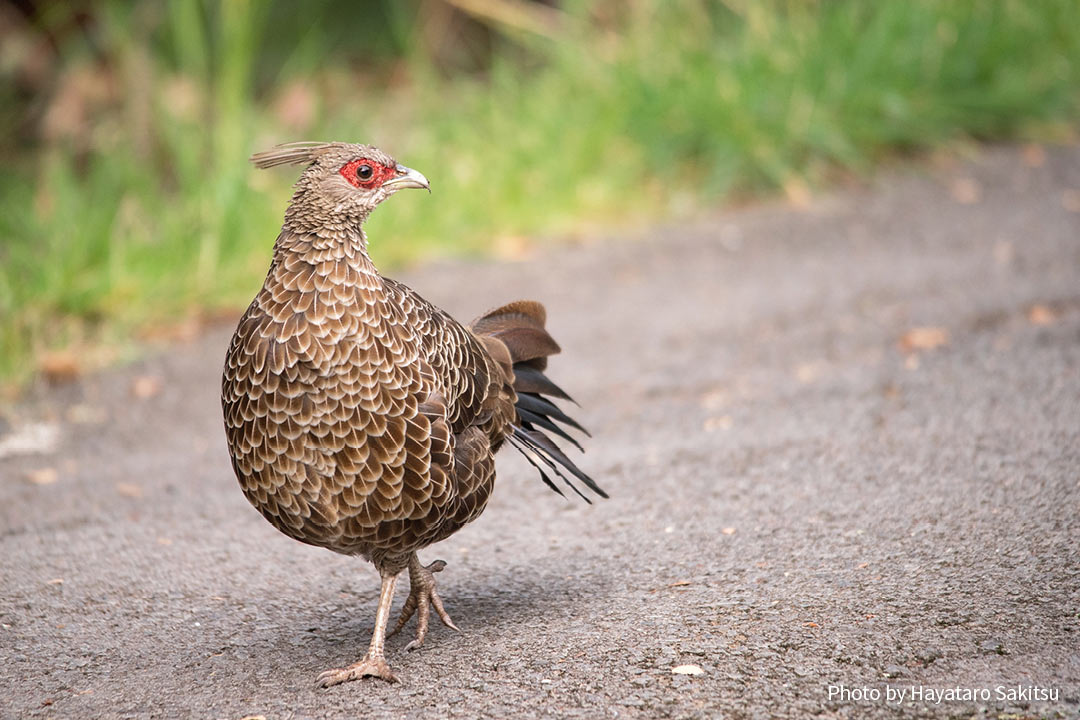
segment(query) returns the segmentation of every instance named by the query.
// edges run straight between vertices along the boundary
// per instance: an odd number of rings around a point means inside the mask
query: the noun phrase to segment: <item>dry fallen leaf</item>
[[[1033,144],[1029,144],[1023,148],[1022,154],[1022,158],[1025,165],[1032,168],[1044,166],[1046,159],[1046,153],[1044,149],[1041,145]]]
[[[857,565],[858,570],[859,569],[864,569],[868,567],[870,563],[864,562]]]
[[[950,193],[953,199],[958,203],[968,205],[980,202],[982,189],[978,182],[971,178],[965,178],[955,179],[951,184],[950,189]]]
[[[808,209],[812,203],[812,195],[810,189],[802,178],[792,177],[784,182],[783,187],[784,192],[789,202],[796,208],[803,210]]]
[[[704,423],[704,430],[707,432],[712,432],[716,430],[729,430],[733,425],[733,419],[728,415],[707,418]]]
[[[810,628],[817,628],[820,626],[816,623],[811,621],[812,622],[806,622],[805,621],[804,626]]]
[[[692,585],[691,581],[684,580],[678,581],[671,583],[666,586],[669,588],[687,586]]]
[[[673,674],[686,675],[693,675],[695,676],[704,674],[704,670],[700,667],[701,666],[690,664],[673,667],[671,671]]]
[[[131,392],[133,396],[139,399],[147,399],[155,396],[160,393],[162,386],[160,378],[148,375],[142,375],[134,379],[131,386]]]
[[[995,243],[992,253],[995,263],[1000,266],[1004,267],[1011,264],[1015,255],[1013,244],[1010,241],[1000,240]]]
[[[65,412],[65,419],[69,422],[76,424],[100,424],[107,420],[107,412],[102,408],[83,403],[79,403],[71,406]]]
[[[736,533],[736,528],[732,527],[726,527],[721,530],[721,534],[728,535],[732,535]]]
[[[192,316],[175,323],[148,326],[139,332],[139,338],[153,342],[187,343],[199,336],[205,323],[212,321],[213,317],[204,317]],[[253,181],[257,178],[266,178],[265,174],[251,175]],[[228,319],[235,320],[233,316],[229,314]]]
[[[50,585],[60,585],[64,583],[64,580],[61,578],[55,578],[50,580],[45,584]]]
[[[28,480],[35,485],[50,485],[55,483],[59,480],[59,475],[56,469],[52,467],[47,467],[28,472],[27,476]]]
[[[526,260],[534,254],[534,248],[527,237],[515,235],[504,235],[496,238],[494,245],[494,252],[498,258],[511,261],[519,261]]]
[[[948,342],[949,336],[947,328],[928,326],[912,328],[902,335],[898,342],[901,350],[905,352],[910,352],[916,350],[931,350],[944,345]]]
[[[1062,206],[1066,211],[1074,213],[1080,213],[1080,190],[1074,189],[1068,189],[1063,191],[1061,201]]]
[[[1033,324],[1039,326],[1044,326],[1052,324],[1056,321],[1056,314],[1052,309],[1045,305],[1039,304],[1035,304],[1029,310],[1027,316],[1029,321]]]
[[[143,494],[141,486],[131,483],[118,482],[115,486],[116,492],[123,496],[133,498],[141,498]]]
[[[174,543],[172,540],[166,537],[157,537],[157,543],[163,546],[170,546]]]
[[[808,362],[810,363],[800,363],[795,370],[795,376],[800,383],[807,384],[814,382],[820,376],[822,369],[819,363]]]
[[[701,398],[701,403],[702,407],[708,410],[715,410],[723,406],[727,401],[727,394],[722,390],[715,390],[704,394]]]
[[[69,351],[59,351],[44,354],[39,360],[38,368],[43,377],[49,382],[55,384],[69,382],[77,378],[81,371],[81,366],[76,355]]]

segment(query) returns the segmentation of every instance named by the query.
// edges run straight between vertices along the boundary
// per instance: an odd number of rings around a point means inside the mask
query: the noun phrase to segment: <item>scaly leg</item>
[[[393,574],[382,574],[381,592],[376,616],[375,627],[369,648],[365,656],[359,661],[347,667],[327,670],[318,676],[317,683],[323,688],[367,676],[373,676],[392,682],[397,682],[397,677],[392,673],[389,664],[385,661],[384,650],[385,634],[398,573]]]
[[[417,614],[417,626],[415,639],[406,646],[406,651],[411,651],[422,646],[427,633],[431,606],[433,606],[444,625],[459,631],[447,613],[437,592],[435,579],[433,573],[442,571],[447,565],[443,560],[437,560],[425,567],[421,565],[417,556],[414,552],[409,560],[410,593],[395,627],[388,636],[392,636],[401,630],[414,613]]]

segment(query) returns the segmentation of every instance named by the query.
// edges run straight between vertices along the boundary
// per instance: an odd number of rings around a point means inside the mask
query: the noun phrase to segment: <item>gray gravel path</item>
[[[1077,717],[1080,700],[1080,148],[1033,152],[1002,148],[932,170],[895,172],[870,188],[838,192],[800,209],[769,205],[718,214],[693,224],[658,228],[640,237],[546,249],[523,261],[439,264],[411,271],[402,279],[464,319],[517,296],[543,300],[563,351],[551,374],[582,403],[581,418],[595,433],[583,462],[613,497],[592,507],[555,497],[516,457],[503,457],[495,496],[481,520],[422,556],[450,562],[438,581],[461,635],[435,624],[424,649],[405,655],[406,636],[390,640],[387,651],[403,685],[364,681],[320,691],[312,682],[320,670],[356,660],[367,645],[378,592],[377,576],[366,563],[295,543],[271,528],[243,499],[226,460],[218,401],[219,368],[230,329],[223,327],[132,366],[40,394],[28,405],[3,410],[0,468],[0,718],[67,718],[660,717]],[[931,699],[945,688],[987,690],[991,700]],[[1000,699],[999,688],[1043,688],[1048,699]],[[55,448],[19,454],[17,444],[48,446],[55,430]],[[698,666],[700,676],[672,674],[681,665]],[[439,202],[438,194],[393,202]]]

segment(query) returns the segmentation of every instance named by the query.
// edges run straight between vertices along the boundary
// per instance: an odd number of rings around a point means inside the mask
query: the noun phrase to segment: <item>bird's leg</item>
[[[392,682],[398,682],[396,676],[392,673],[389,664],[385,661],[384,650],[385,635],[398,571],[392,573],[382,572],[382,583],[374,630],[368,651],[361,660],[347,667],[327,670],[318,676],[317,683],[323,688],[367,676],[377,677]]]
[[[406,646],[406,651],[411,651],[422,646],[427,633],[431,606],[433,606],[443,624],[455,630],[459,630],[447,613],[437,592],[434,573],[442,571],[447,565],[443,560],[437,560],[426,566],[421,565],[417,556],[414,552],[409,560],[410,593],[395,627],[387,636],[392,636],[401,630],[414,613],[418,615],[415,639]]]

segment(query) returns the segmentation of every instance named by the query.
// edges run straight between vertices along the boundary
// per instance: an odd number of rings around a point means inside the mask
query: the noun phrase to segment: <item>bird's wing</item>
[[[433,376],[435,389],[444,400],[451,431],[457,436],[471,426],[486,426],[502,404],[512,407],[513,401],[512,394],[507,394],[512,381],[508,362],[504,368],[492,355],[493,348],[489,348],[466,327],[402,283],[385,278],[386,289],[395,303],[405,311],[410,325],[420,339],[422,356]]]

